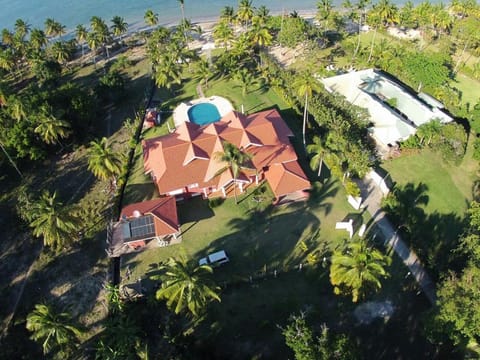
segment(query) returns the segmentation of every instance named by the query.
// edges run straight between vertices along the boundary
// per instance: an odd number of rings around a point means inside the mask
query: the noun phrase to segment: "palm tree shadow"
[[[318,210],[322,209],[325,211],[325,215],[327,215],[331,212],[332,206],[332,202],[325,202],[329,198],[333,198],[337,193],[339,189],[338,185],[335,180],[331,179],[324,184],[317,182],[313,183],[311,189],[307,192],[309,192],[309,197],[307,201],[307,207],[313,210]]]

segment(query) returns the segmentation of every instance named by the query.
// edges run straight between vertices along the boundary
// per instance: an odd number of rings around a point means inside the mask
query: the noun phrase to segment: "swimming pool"
[[[190,121],[196,124],[200,125],[204,125],[212,123],[220,120],[221,116],[216,106],[210,103],[200,103],[195,105],[188,109],[188,117]]]

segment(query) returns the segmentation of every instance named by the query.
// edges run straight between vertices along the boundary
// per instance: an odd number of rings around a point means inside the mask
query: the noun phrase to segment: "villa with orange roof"
[[[268,182],[276,198],[277,203],[306,197],[311,184],[298,163],[296,153],[289,139],[293,135],[277,110],[273,109],[247,115],[232,111],[223,116],[219,121],[202,126],[186,121],[178,126],[176,130],[170,134],[142,141],[145,173],[150,174],[160,194],[182,197],[201,195],[205,198],[219,196],[225,197],[235,185],[242,193],[247,185],[265,180]],[[226,142],[232,143],[243,151],[252,155],[250,169],[243,169],[236,180],[230,170],[219,173],[227,164],[218,161],[218,154],[223,153],[223,145]]]

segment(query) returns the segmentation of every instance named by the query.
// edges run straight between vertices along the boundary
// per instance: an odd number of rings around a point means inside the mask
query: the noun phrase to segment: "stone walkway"
[[[381,202],[383,195],[378,186],[372,181],[366,178],[357,183],[360,187],[364,204],[367,208],[368,212],[372,215],[373,221],[383,234],[385,245],[391,247],[407,266],[428,299],[434,305],[436,300],[435,284],[423,267],[415,252],[409,248],[397,233],[390,222],[387,218],[385,213],[381,208]]]

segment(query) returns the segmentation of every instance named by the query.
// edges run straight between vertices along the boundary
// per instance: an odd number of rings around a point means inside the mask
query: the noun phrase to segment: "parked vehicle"
[[[206,257],[200,259],[199,261],[199,265],[209,265],[213,267],[229,262],[229,259],[227,255],[224,250],[223,250],[210,254]]]

